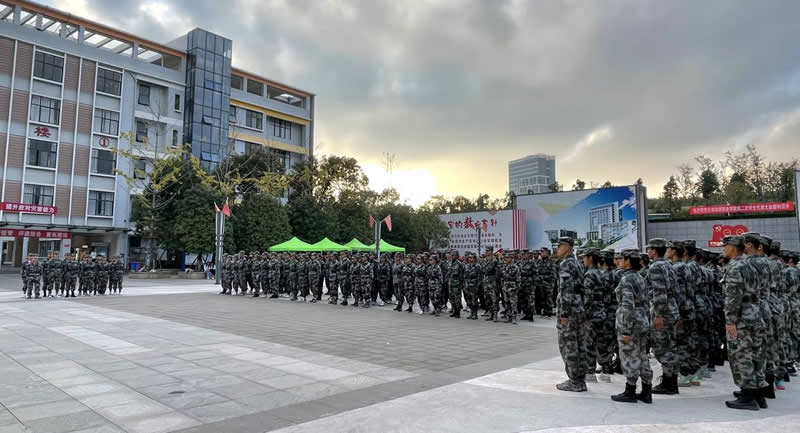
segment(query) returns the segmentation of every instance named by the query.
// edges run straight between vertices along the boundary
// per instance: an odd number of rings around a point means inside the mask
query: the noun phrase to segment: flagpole
[[[376,251],[377,259],[380,260],[380,246],[381,230],[383,222],[382,220],[377,222],[376,235]]]
[[[221,279],[221,267],[222,262],[221,258],[219,254],[220,238],[220,230],[221,212],[215,210],[215,248],[216,262],[215,283],[220,285]]]

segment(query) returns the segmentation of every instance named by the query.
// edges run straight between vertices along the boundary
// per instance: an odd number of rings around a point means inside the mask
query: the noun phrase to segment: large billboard
[[[502,210],[498,211],[489,211],[438,215],[440,219],[448,226],[450,232],[448,249],[455,249],[462,255],[467,252],[482,253],[486,246],[491,246],[495,250],[522,249],[526,246],[525,212],[521,210]]]
[[[796,198],[795,202],[796,216],[798,220],[798,229],[800,229],[800,170],[796,170],[795,175],[795,186]]]
[[[640,248],[645,242],[646,200],[645,188],[640,186],[625,186],[586,190],[540,194],[523,195],[516,197],[515,208],[526,211],[527,248],[534,249],[553,246],[561,236],[569,236],[576,239],[576,246],[583,247],[611,248],[617,250],[628,248]]]

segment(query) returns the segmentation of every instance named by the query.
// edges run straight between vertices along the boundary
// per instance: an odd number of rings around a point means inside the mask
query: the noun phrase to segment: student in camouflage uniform
[[[391,277],[392,265],[389,261],[390,255],[385,253],[381,255],[379,264],[377,267],[377,283],[380,299],[379,305],[392,302],[391,282]]]
[[[551,317],[553,313],[553,300],[555,296],[555,287],[558,276],[558,266],[555,261],[551,256],[550,248],[542,248],[541,253],[541,260],[537,269],[537,277],[535,281],[539,292],[539,296],[536,301],[536,305],[541,307],[542,316]]]
[[[468,308],[470,309],[470,315],[467,319],[474,320],[478,320],[479,298],[479,291],[482,278],[482,274],[481,267],[477,260],[476,256],[472,253],[467,253],[467,263],[464,268],[464,294]]]
[[[353,255],[351,262],[350,260],[348,277],[351,282],[351,288],[353,299],[353,307],[358,307],[364,301],[363,297],[363,293],[361,285],[361,270],[362,254],[358,253]]]
[[[44,257],[39,261],[42,268],[41,283],[41,289],[43,298],[48,296],[48,286],[50,285],[49,278],[49,268],[50,262],[53,256],[53,252],[49,252],[46,257]]]
[[[620,350],[621,364],[626,380],[625,392],[611,397],[615,402],[634,403],[641,401],[648,404],[652,404],[652,381],[653,373],[650,367],[647,350],[650,327],[649,303],[647,296],[645,282],[640,273],[641,267],[640,261],[641,255],[639,249],[629,249],[622,252],[623,257],[622,266],[624,272],[620,282],[616,289],[618,304],[616,315],[616,324]],[[642,382],[642,390],[641,394],[636,394],[637,383],[640,378]]]
[[[603,276],[598,267],[600,261],[601,251],[596,248],[588,248],[583,253],[583,261],[585,270],[583,274],[584,300],[584,309],[586,316],[585,342],[587,357],[587,369],[586,382],[596,382],[595,369],[598,362],[602,367],[601,379],[606,383],[611,381],[610,375],[613,374],[611,367],[611,354],[609,350],[612,345],[608,340],[605,328],[607,317],[605,306],[605,282]]]
[[[772,296],[770,300],[773,313],[773,325],[775,329],[775,350],[776,354],[775,363],[775,371],[776,377],[775,384],[775,388],[779,390],[785,390],[784,382],[788,372],[787,367],[789,360],[789,348],[785,345],[788,334],[787,329],[789,325],[787,313],[789,308],[785,300],[785,294],[787,286],[783,271],[784,265],[779,256],[781,246],[781,242],[773,240],[768,248],[765,247],[765,254],[768,258],[772,279]]]
[[[760,295],[757,281],[758,275],[750,260],[745,258],[745,239],[749,239],[752,248],[753,242],[759,242],[758,237],[751,234],[746,238],[738,236],[728,236],[723,239],[724,255],[731,260],[723,279],[724,309],[728,347],[728,356],[734,383],[742,389],[735,400],[726,402],[727,407],[737,409],[758,410],[760,404],[766,409],[766,401],[764,400],[763,361],[759,356],[765,330],[758,299]]]
[[[77,281],[77,278],[80,272],[80,263],[73,259],[73,255],[69,254],[66,254],[63,264],[63,282],[65,294],[66,297],[76,297],[75,293]]]
[[[689,293],[689,286],[686,281],[692,278],[687,267],[683,261],[683,257],[685,253],[683,241],[673,241],[668,243],[667,256],[670,261],[675,272],[680,319],[676,322],[676,335],[679,364],[679,372],[678,387],[690,386],[690,377],[692,373],[692,359],[695,348],[694,330],[695,314],[693,298],[693,293]]]
[[[219,294],[230,294],[230,273],[229,269],[230,265],[230,262],[228,254],[224,254],[221,259],[218,258],[219,265],[217,268],[217,272],[219,272],[221,286],[221,290]]]
[[[652,326],[650,343],[655,357],[662,366],[663,374],[660,384],[651,391],[656,394],[672,395],[678,394],[677,377],[680,367],[675,330],[676,324],[680,317],[680,312],[678,307],[677,282],[677,277],[671,264],[665,260],[667,241],[660,238],[650,239],[647,249],[651,264],[645,277],[645,282],[650,303],[649,308]]]
[[[309,294],[309,283],[308,264],[306,255],[303,253],[299,253],[295,271],[296,275],[296,283],[292,298],[293,300],[297,300],[298,293],[302,297],[304,302],[306,301]]]
[[[497,258],[493,253],[492,247],[487,247],[481,264],[481,268],[484,297],[486,302],[485,307],[488,314],[486,321],[496,321],[499,307],[498,284],[497,286],[499,262]]]
[[[368,309],[371,305],[372,295],[371,291],[374,283],[375,268],[375,264],[374,260],[366,255],[363,255],[360,267],[360,282],[361,294],[364,300],[362,307]]]
[[[43,272],[42,266],[39,262],[38,256],[31,254],[29,256],[29,262],[23,272],[25,276],[26,292],[27,299],[31,299],[33,294],[36,300],[40,298],[40,282]]]
[[[427,282],[428,292],[430,295],[433,306],[433,310],[430,314],[438,317],[441,312],[441,307],[442,303],[440,299],[442,295],[441,290],[443,279],[444,279],[442,274],[441,269],[438,265],[438,256],[432,255],[429,261],[429,265],[427,275]]]
[[[110,270],[109,274],[110,278],[111,293],[115,294],[117,293],[121,294],[122,292],[125,267],[120,256],[115,256],[110,266]]]
[[[775,337],[771,305],[769,300],[771,296],[771,275],[768,261],[763,255],[763,243],[769,240],[758,233],[748,232],[743,235],[745,246],[744,252],[747,256],[746,260],[755,270],[758,292],[757,296],[762,320],[764,324],[764,331],[760,345],[754,343],[754,347],[759,347],[758,358],[758,363],[763,366],[763,370],[756,370],[759,375],[759,382],[767,382],[764,390],[760,391],[765,398],[775,398],[774,386],[775,378],[775,355],[773,346]],[[729,339],[729,357],[731,349]]]
[[[96,264],[92,262],[90,256],[84,256],[81,265],[79,279],[80,283],[80,287],[79,291],[81,295],[86,296],[94,293],[94,286],[96,274]]]
[[[337,253],[331,253],[328,257],[326,284],[329,298],[328,304],[335,304],[338,302],[339,286],[339,281],[338,279],[340,262]]]
[[[396,253],[393,258],[392,271],[391,270],[392,280],[392,289],[398,305],[392,310],[399,312],[403,310],[405,291],[403,283],[405,263],[403,263],[403,259],[400,253]]]
[[[321,281],[322,269],[320,261],[318,260],[318,256],[315,252],[308,264],[308,278],[312,293],[312,298],[311,302],[314,303],[321,299],[322,293]]]
[[[291,300],[297,301],[298,283],[298,272],[299,256],[295,253],[289,253],[288,266],[288,279],[287,292]]]
[[[523,313],[522,320],[534,321],[534,314],[536,310],[536,298],[535,281],[538,270],[532,254],[527,250],[523,250],[523,255],[520,262],[521,279],[518,297],[518,311]]]
[[[604,323],[604,333],[606,337],[606,341],[610,342],[608,351],[611,365],[611,373],[603,373],[608,375],[618,372],[621,374],[621,367],[619,363],[618,347],[615,321],[617,304],[614,281],[615,262],[613,249],[612,250],[601,251],[600,268],[603,284],[603,300],[606,313],[606,319]],[[615,371],[615,365],[620,369]],[[616,359],[613,358],[616,354]]]
[[[339,263],[337,279],[341,289],[342,299],[341,306],[348,306],[348,300],[351,295],[352,291],[351,269],[352,265],[347,253],[343,252]]]
[[[697,262],[698,249],[696,247],[696,241],[692,240],[684,240],[685,250],[685,262],[691,279],[687,280],[688,291],[693,294],[692,299],[694,300],[695,314],[694,328],[695,349],[692,354],[691,365],[692,373],[689,378],[692,386],[697,386],[701,385],[701,367],[707,365],[707,360],[705,360],[705,356],[710,348],[706,347],[709,337],[710,324],[708,323],[708,319],[711,313],[706,307],[705,284],[704,277]]]
[[[557,301],[557,312],[559,319],[557,326],[559,349],[569,379],[556,386],[560,391],[582,392],[587,390],[585,379],[586,375],[585,316],[583,301],[583,277],[581,273],[580,266],[573,254],[574,239],[562,236],[559,240],[557,255],[561,261],[559,267],[559,291]]]
[[[430,300],[429,300],[427,284],[428,280],[428,266],[426,266],[422,254],[416,256],[416,262],[414,268],[414,280],[415,296],[419,304],[421,311],[421,315],[429,311],[428,307]],[[409,311],[413,306],[413,304],[409,305]],[[441,308],[441,305],[437,307]]]
[[[50,252],[47,267],[47,282],[45,289],[46,296],[53,297],[55,291],[55,295],[62,295],[62,285],[63,281],[62,262],[58,259],[58,253]]]
[[[460,318],[460,313],[463,307],[462,300],[462,289],[464,285],[464,264],[458,260],[459,255],[457,251],[454,250],[449,253],[449,261],[447,265],[447,272],[446,276],[448,283],[448,291],[449,299],[453,311],[449,317]],[[447,301],[442,300],[442,304]]]
[[[797,266],[800,255],[796,252],[782,252],[787,265],[784,271],[787,277],[788,293],[788,297],[790,309],[790,341],[791,345],[790,358],[790,364],[787,369],[790,376],[796,376],[797,372],[794,365],[800,357],[800,295],[798,292],[800,289],[800,270]]]
[[[108,282],[110,267],[103,255],[98,255],[97,258],[96,268],[95,285],[95,294],[105,295],[108,286]]]
[[[415,270],[414,257],[411,255],[407,255],[405,259],[405,263],[403,267],[402,274],[403,295],[405,299],[407,306],[406,312],[410,313],[413,312],[413,306],[415,302],[416,295],[415,280]]]

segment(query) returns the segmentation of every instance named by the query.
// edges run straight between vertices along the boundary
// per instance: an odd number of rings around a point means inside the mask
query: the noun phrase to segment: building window
[[[102,68],[98,68],[96,91],[113,95],[120,96],[121,92],[121,84],[122,74],[119,72]]]
[[[37,95],[31,95],[31,105],[30,120],[36,122],[42,122],[55,125],[59,124],[60,114],[60,106],[61,102],[59,100]]]
[[[245,142],[245,154],[248,155],[258,152],[263,146],[257,143],[247,142]]]
[[[139,92],[138,97],[138,104],[148,106],[150,105],[150,86],[145,84],[140,83],[138,87]]]
[[[56,168],[57,152],[57,143],[53,142],[30,139],[29,141],[28,158],[27,165],[34,166],[52,168]]]
[[[116,158],[113,151],[96,149],[92,149],[91,164],[91,169],[92,173],[108,175],[114,175]]]
[[[247,82],[247,92],[253,94],[260,96],[264,96],[264,84],[260,82],[254,80],[248,79]]]
[[[93,191],[89,191],[89,216],[113,216],[114,196],[113,192]]]
[[[233,74],[231,76],[231,88],[241,90],[243,90],[243,77]]]
[[[35,53],[34,70],[34,76],[40,78],[61,83],[62,83],[64,59],[61,57],[39,51]]]
[[[136,138],[135,136],[136,142],[143,143],[147,141],[148,131],[146,122],[137,119],[136,124]]]
[[[179,112],[181,112],[181,97],[179,94],[175,94],[174,97],[174,111]]]
[[[99,108],[95,110],[94,126],[95,124],[95,131],[106,134],[115,136],[118,135],[119,129],[119,112],[112,111]]]
[[[273,135],[276,137],[291,140],[291,123],[285,120],[279,119],[271,118],[271,122],[273,126]]]
[[[44,206],[53,206],[54,191],[53,186],[48,186],[27,184],[24,186],[23,203],[28,204],[34,204]]]
[[[233,123],[233,124],[237,123],[237,107],[230,104],[229,109],[229,123]]]
[[[179,134],[178,130],[173,130],[172,133],[172,145],[173,147],[177,147],[179,143]]]
[[[147,163],[146,159],[142,158],[138,158],[134,160],[134,171],[133,175],[134,179],[146,179],[146,175],[147,171],[146,169]]]
[[[250,110],[246,110],[246,126],[250,128],[258,129],[259,130],[263,130],[263,115],[262,113]]]
[[[48,257],[50,253],[56,253],[60,254],[60,240],[39,240],[39,257],[42,258]]]

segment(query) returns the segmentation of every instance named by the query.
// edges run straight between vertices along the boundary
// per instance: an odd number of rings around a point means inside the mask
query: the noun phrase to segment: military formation
[[[277,297],[284,296],[296,301],[318,302],[323,300],[323,288],[327,288],[328,303],[368,308],[372,305],[396,304],[395,311],[415,312],[438,316],[449,309],[450,317],[460,318],[463,312],[467,319],[478,320],[480,309],[487,321],[516,323],[520,320],[533,321],[535,315],[550,317],[553,313],[556,289],[557,263],[551,256],[550,250],[493,252],[491,247],[480,257],[470,253],[461,256],[456,252],[417,254],[382,254],[379,260],[375,254],[346,252],[325,254],[313,253],[244,253],[224,256],[221,276],[222,294]]]
[[[652,404],[652,394],[677,395],[680,387],[701,386],[725,360],[729,361],[735,384],[740,388],[726,405],[734,409],[756,410],[768,408],[767,399],[776,399],[776,390],[784,390],[796,370],[800,345],[800,271],[797,266],[799,254],[781,249],[781,243],[757,233],[725,237],[722,255],[698,248],[695,241],[671,241],[651,239],[644,254],[639,249],[627,249],[617,253],[590,248],[574,253],[572,238],[561,238],[556,255],[559,264],[558,275],[557,315],[558,342],[568,379],[555,387],[561,391],[581,392],[587,390],[587,382],[610,381],[612,372],[622,373],[626,379],[625,391],[611,397],[616,402]],[[662,365],[663,374],[657,387],[652,385],[650,354]],[[641,380],[641,392],[636,392]]]
[[[66,254],[63,260],[59,259],[58,254],[50,252],[47,258],[40,260],[36,254],[30,254],[23,264],[21,272],[23,295],[28,299],[39,299],[43,297],[77,297],[76,293],[82,296],[113,294],[122,294],[125,266],[120,256],[116,256],[109,262],[102,254],[94,260],[88,255],[79,260],[77,255]]]

